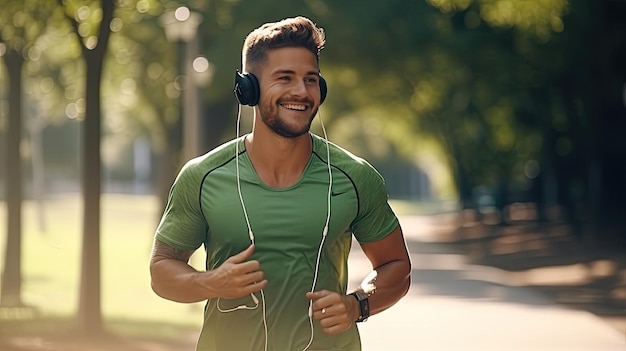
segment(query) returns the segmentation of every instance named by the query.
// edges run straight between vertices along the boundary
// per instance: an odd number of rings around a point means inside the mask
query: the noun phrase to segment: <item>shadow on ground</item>
[[[181,350],[193,350],[195,346],[197,328],[148,321],[128,320],[106,320],[106,331],[96,334],[87,334],[75,326],[72,321],[66,319],[40,318],[36,316],[32,318],[25,318],[20,320],[0,319],[0,350],[7,351],[80,351],[88,350],[93,351],[158,351]]]
[[[434,236],[432,241],[447,246],[460,254],[466,263],[495,268],[507,285],[529,287],[566,307],[590,312],[602,318],[622,331],[626,329],[626,246],[623,240],[626,236],[626,226],[615,223],[602,229],[587,228],[581,230],[561,221],[541,222],[527,219],[523,213],[512,213],[510,217],[522,219],[509,220],[504,224],[488,224],[495,222],[487,217],[480,220],[466,213],[433,215],[432,220],[438,223],[449,223]],[[485,291],[484,285],[481,291],[467,291],[465,297],[482,297],[489,296],[490,291]],[[421,251],[426,243],[408,241],[409,249],[413,252]],[[428,272],[421,271],[414,276],[415,281],[429,280]],[[433,294],[446,295],[446,286],[441,286]],[[541,305],[541,297],[536,301],[512,301]],[[492,284],[496,289],[502,286],[498,281]],[[515,298],[510,296],[504,296],[505,300]],[[592,232],[600,229],[607,232]],[[575,236],[578,232],[586,235]],[[527,211],[522,207],[518,211]]]

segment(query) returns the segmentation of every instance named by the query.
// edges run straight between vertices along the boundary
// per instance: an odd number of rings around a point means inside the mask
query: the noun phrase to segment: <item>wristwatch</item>
[[[367,293],[357,291],[350,294],[351,295],[355,297],[359,304],[360,312],[360,314],[356,322],[366,322],[370,315],[370,311],[368,295]]]

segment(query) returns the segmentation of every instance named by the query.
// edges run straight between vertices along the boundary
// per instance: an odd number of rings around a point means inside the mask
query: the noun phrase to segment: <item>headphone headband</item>
[[[235,80],[234,93],[240,105],[256,106],[259,102],[260,96],[260,86],[257,77],[251,73],[240,73],[237,69],[235,76]],[[326,97],[328,88],[325,80],[320,74],[319,81],[321,98],[319,104],[323,103]]]

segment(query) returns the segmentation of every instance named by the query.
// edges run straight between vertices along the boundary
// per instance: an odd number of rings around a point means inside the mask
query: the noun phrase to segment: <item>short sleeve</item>
[[[399,224],[397,217],[391,208],[388,202],[388,195],[383,177],[370,165],[364,161],[364,166],[361,170],[361,174],[356,183],[359,205],[359,210],[357,216],[352,224],[352,230],[356,238],[360,242],[374,242],[382,239],[392,232]]]
[[[156,231],[156,239],[168,245],[181,250],[194,250],[201,246],[205,239],[208,228],[206,222],[202,213],[199,201],[202,177],[192,163],[188,163],[183,168],[177,177],[170,191],[167,204],[164,212]]]

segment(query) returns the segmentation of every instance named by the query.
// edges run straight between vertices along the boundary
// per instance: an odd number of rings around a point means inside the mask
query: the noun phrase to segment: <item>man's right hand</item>
[[[223,264],[213,270],[205,271],[198,271],[187,263],[194,251],[178,250],[155,239],[150,265],[153,291],[162,297],[174,301],[186,303],[198,302],[217,297],[230,299],[239,298],[261,290],[268,284],[264,278],[264,274],[261,270],[259,262],[255,260],[249,260],[254,251],[254,246],[250,246],[241,252],[228,258]]]
[[[249,247],[239,253],[228,258],[225,262],[215,269],[198,275],[198,283],[213,291],[215,295],[222,298],[231,299],[239,298],[257,292],[266,287],[268,281],[264,279],[264,274],[257,260],[249,260],[254,251],[254,245],[250,245]]]

